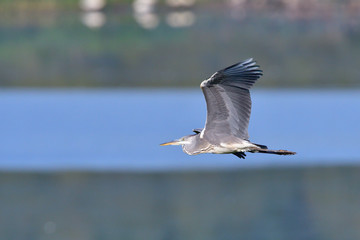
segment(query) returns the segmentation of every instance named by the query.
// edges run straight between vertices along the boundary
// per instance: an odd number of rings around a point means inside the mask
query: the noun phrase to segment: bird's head
[[[185,136],[175,140],[161,144],[160,145],[160,146],[175,145],[183,145],[190,144],[192,141],[192,137],[195,135],[189,135]]]

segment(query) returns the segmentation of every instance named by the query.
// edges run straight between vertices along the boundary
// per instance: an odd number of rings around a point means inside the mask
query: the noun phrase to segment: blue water
[[[239,159],[232,155],[203,154],[195,156],[187,156],[178,146],[160,147],[160,143],[189,134],[193,128],[202,128],[206,117],[205,103],[200,89],[174,89],[152,90],[107,89],[97,90],[61,89],[21,90],[0,90],[0,170],[162,170],[228,168],[317,165],[347,165],[360,163],[360,90],[256,90],[252,91],[253,109],[249,128],[250,138],[254,143],[264,144],[273,149],[285,149],[299,152],[294,156],[281,156],[249,153],[245,160]]]

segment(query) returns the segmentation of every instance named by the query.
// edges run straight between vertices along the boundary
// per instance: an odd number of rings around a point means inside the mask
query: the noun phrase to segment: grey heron
[[[292,155],[297,153],[285,150],[269,150],[267,146],[253,143],[249,141],[248,128],[251,110],[251,99],[249,90],[256,81],[262,75],[262,71],[252,58],[235,64],[216,72],[208,79],[203,81],[200,86],[205,97],[207,108],[207,117],[204,129],[193,129],[194,134],[185,136],[173,141],[161,144],[161,146],[172,145],[181,145],[184,152],[190,155],[194,155],[202,153],[233,154],[240,158],[245,158],[245,152],[258,153],[265,153],[283,155]]]

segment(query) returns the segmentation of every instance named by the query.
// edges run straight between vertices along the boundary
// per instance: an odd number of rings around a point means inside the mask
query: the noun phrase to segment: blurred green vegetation
[[[31,1],[1,1],[0,32],[0,87],[28,87],[32,86],[57,87],[87,86],[92,87],[109,87],[114,86],[129,87],[198,86],[201,81],[211,75],[214,71],[253,56],[264,71],[264,76],[258,85],[265,87],[360,87],[360,70],[358,66],[360,59],[360,18],[357,14],[348,15],[344,12],[327,17],[322,15],[293,19],[273,9],[261,10],[250,8],[244,17],[231,17],[231,8],[222,1],[202,1],[185,10],[194,12],[196,20],[192,27],[174,28],[165,23],[168,12],[178,11],[159,3],[154,10],[160,20],[159,26],[151,30],[142,28],[135,20],[131,1],[109,1],[101,12],[107,20],[100,28],[89,28],[81,20],[85,12],[79,8],[79,1],[69,0],[64,1],[40,0]]]
[[[133,239],[192,239],[203,240],[222,239],[285,240],[292,239],[323,240],[360,239],[360,212],[358,207],[360,199],[359,183],[360,179],[359,167],[332,167],[327,168],[315,168],[244,170],[213,172],[130,173],[105,172],[101,173],[72,172],[46,173],[0,173],[0,193],[1,197],[0,212],[0,238],[9,240],[30,239],[67,239],[71,240],[114,239],[128,240]]]

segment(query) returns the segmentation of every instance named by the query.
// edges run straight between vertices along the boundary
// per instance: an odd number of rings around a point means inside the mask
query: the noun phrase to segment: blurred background
[[[360,0],[73,0],[0,0],[0,239],[56,239],[92,240],[113,239],[309,239],[360,239],[360,67]],[[179,147],[159,147],[160,143],[190,134],[192,129],[203,127],[206,116],[206,105],[198,84],[218,70],[251,57],[255,58],[265,74],[255,85],[252,92],[253,106],[249,130],[251,141],[276,149],[286,149],[298,152],[296,156],[274,156],[249,153],[245,160],[229,155],[206,154],[194,156],[185,155]]]

